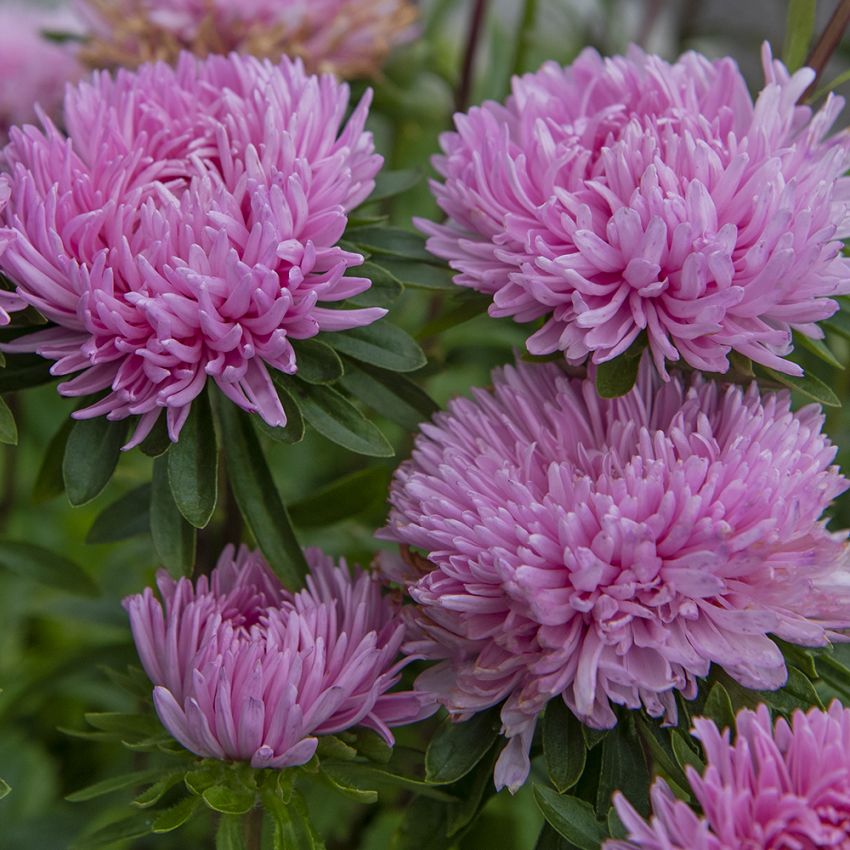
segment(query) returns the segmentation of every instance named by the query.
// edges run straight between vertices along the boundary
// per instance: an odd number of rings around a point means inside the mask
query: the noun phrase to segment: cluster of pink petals
[[[675,798],[668,785],[659,778],[651,791],[654,816],[648,824],[620,794],[615,797],[616,808],[629,833],[629,841],[606,841],[604,850],[800,850],[832,849],[845,850],[850,847],[850,711],[836,701],[825,711],[814,708],[807,712],[795,711],[791,724],[780,718],[773,727],[768,709],[762,704],[756,711],[742,710],[736,718],[737,734],[733,745],[728,729],[721,733],[710,719],[696,719],[694,734],[702,743],[707,765],[702,777],[692,766],[687,768],[689,783],[704,815],[700,818],[683,802]]]
[[[783,372],[801,374],[798,366],[782,358],[792,350],[792,329],[815,339],[824,335],[816,323],[834,313],[838,305],[829,297],[850,291],[850,260],[842,257],[840,239],[850,234],[850,132],[825,137],[842,107],[843,99],[830,96],[818,114],[797,103],[815,76],[809,68],[791,75],[764,50],[766,85],[754,103],[733,59],[713,60],[688,52],[673,65],[633,47],[626,57],[603,58],[589,48],[567,69],[549,62],[537,73],[514,79],[513,94],[504,106],[492,102],[455,117],[457,132],[444,135],[435,166],[446,180],[432,186],[448,222],[417,222],[429,236],[428,248],[458,271],[455,282],[493,296],[490,314],[523,322],[546,318],[526,344],[534,355],[563,351],[571,363],[612,360],[645,332],[657,369],[666,376],[666,361],[683,360],[697,369],[726,372],[730,349]]]
[[[12,194],[0,236],[14,239],[0,261],[0,269],[17,284],[17,298],[37,309],[56,326],[27,337],[9,350],[32,350],[57,361],[51,371],[59,376],[81,373],[59,387],[67,396],[105,395],[75,416],[140,417],[131,446],[145,437],[164,408],[171,438],[176,440],[191,405],[210,377],[232,401],[276,427],[286,419],[268,369],[294,374],[298,367],[291,340],[368,324],[384,315],[384,309],[333,309],[322,302],[339,302],[369,288],[370,280],[345,274],[363,258],[337,246],[347,223],[347,212],[369,196],[382,161],[364,127],[370,101],[367,95],[345,122],[350,92],[330,76],[308,76],[299,62],[272,63],[235,55],[199,60],[185,53],[175,69],[161,62],[113,77],[103,72],[67,91],[64,120],[67,136],[46,119],[43,131],[31,126],[13,130],[5,154]]]
[[[42,31],[49,30],[63,31],[76,28],[76,21],[70,15],[47,9],[35,9],[32,3],[13,2],[9,4],[0,3],[0,139],[4,139],[10,127],[35,120],[37,105],[49,115],[55,115],[59,110],[66,84],[80,76],[81,68],[73,53],[68,47],[50,41],[42,35]]]
[[[792,413],[787,392],[761,396],[754,385],[747,390],[694,378],[689,384],[674,375],[666,384],[654,376],[646,358],[636,388],[620,399],[600,400],[592,380],[569,379],[557,364],[523,364],[495,371],[492,392],[476,390],[472,399],[458,399],[420,430],[411,459],[398,469],[391,490],[392,512],[382,536],[414,548],[406,559],[385,561],[387,576],[406,585],[415,604],[405,608],[412,628],[407,650],[441,662],[421,675],[416,686],[434,694],[458,720],[500,703],[503,732],[510,739],[496,766],[496,785],[516,789],[527,777],[529,749],[537,717],[550,699],[561,698],[584,723],[601,729],[616,724],[611,702],[675,719],[675,689],[693,698],[697,681],[716,663],[747,688],[776,689],[787,680],[783,656],[768,634],[804,645],[825,645],[835,629],[850,627],[850,553],[844,534],[828,532],[821,513],[848,484],[832,464],[836,449],[822,433],[823,415],[814,404]]]
[[[381,594],[380,584],[373,576],[335,564],[318,550],[306,550],[311,570],[305,589],[293,595],[284,590],[259,554],[227,546],[210,578],[173,580],[163,571],[157,580],[165,609],[150,589],[125,601],[140,659],[154,686],[154,702],[162,723],[181,744],[199,756],[249,762],[256,768],[282,768],[306,763],[317,749],[317,735],[332,734],[357,726],[372,728],[392,745],[392,726],[413,722],[433,712],[433,701],[421,693],[387,692],[398,683],[405,660],[396,661],[405,631],[396,606]]]

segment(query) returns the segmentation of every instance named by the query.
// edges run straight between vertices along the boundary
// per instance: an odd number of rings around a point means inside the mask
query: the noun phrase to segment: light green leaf
[[[10,785],[4,780],[0,777],[0,800],[4,799],[7,796],[11,793],[12,789]]]
[[[152,826],[152,833],[165,833],[173,831],[184,825],[196,811],[200,802],[197,797],[187,796],[169,808],[157,814]]]
[[[246,850],[244,823],[242,816],[226,815],[220,815],[219,822],[215,842],[215,850]]]
[[[24,578],[65,591],[82,595],[93,596],[98,595],[98,589],[93,580],[76,563],[65,557],[31,543],[10,541],[0,541],[0,566]]]
[[[814,30],[816,19],[816,0],[789,0],[787,13],[785,38],[783,48],[783,60],[788,69],[792,73],[802,67],[806,59]]]
[[[208,807],[220,813],[232,815],[244,815],[254,807],[256,796],[252,789],[235,787],[232,783],[211,786],[203,791],[202,796]]]

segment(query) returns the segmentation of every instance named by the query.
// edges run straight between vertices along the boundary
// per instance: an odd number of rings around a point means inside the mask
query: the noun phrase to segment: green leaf
[[[127,433],[127,420],[112,422],[102,415],[92,419],[75,421],[67,441],[63,463],[63,475],[67,496],[72,505],[81,506],[95,499],[107,485],[117,464]]]
[[[788,681],[781,689],[774,691],[759,691],[763,701],[776,710],[784,714],[789,715],[797,709],[806,711],[814,706],[824,708],[821,700],[812,682],[798,668],[788,665]]]
[[[10,785],[4,780],[0,777],[0,801],[6,797],[11,793],[12,789]]]
[[[170,772],[153,784],[133,800],[133,805],[139,808],[148,808],[157,804],[168,791],[176,785],[182,782],[184,778],[184,770]]]
[[[362,789],[346,783],[338,776],[322,772],[321,774],[323,778],[331,788],[343,796],[356,802],[369,805],[377,802],[378,798],[377,791],[373,790]]]
[[[170,449],[173,444],[169,438],[166,415],[163,412],[157,419],[151,430],[139,446],[140,451],[148,457],[155,458],[164,454]]]
[[[850,314],[843,311],[838,311],[830,318],[820,323],[821,326],[841,336],[846,339],[850,339]]]
[[[478,317],[485,313],[492,302],[490,298],[476,293],[467,291],[461,292],[459,296],[451,301],[451,305],[447,311],[426,323],[416,335],[419,340],[429,339],[470,320]]]
[[[205,391],[193,401],[189,415],[180,433],[179,441],[173,445],[168,453],[168,477],[174,501],[183,517],[195,528],[205,528],[214,513],[218,492],[218,448],[208,395]]]
[[[31,543],[10,541],[0,541],[0,566],[19,576],[65,591],[81,595],[94,596],[98,595],[98,588],[88,574],[72,560]]]
[[[0,443],[8,445],[17,445],[18,441],[18,431],[14,416],[8,405],[4,399],[0,396]]]
[[[371,262],[366,262],[361,265],[348,270],[345,276],[368,278],[371,282],[371,286],[363,292],[345,299],[347,303],[359,307],[381,307],[388,308],[402,295],[404,288],[397,278],[388,270],[381,265]]]
[[[560,697],[556,697],[547,704],[543,721],[543,745],[546,764],[550,779],[559,793],[564,793],[574,787],[584,771],[587,753],[581,723],[569,709]]]
[[[243,818],[239,816],[229,815],[222,815],[219,820],[215,841],[215,850],[246,850],[245,835]]]
[[[420,797],[413,800],[406,809],[402,820],[393,838],[391,846],[392,850],[445,850],[456,845],[447,842],[448,816],[448,808],[436,801]]]
[[[603,816],[609,810],[613,793],[618,790],[622,791],[641,814],[648,815],[650,810],[649,791],[651,776],[639,739],[633,728],[633,724],[629,718],[620,721],[603,742],[602,759],[596,805],[596,812]]]
[[[346,360],[346,373],[341,382],[342,386],[354,397],[383,416],[409,430],[416,430],[422,422],[431,418],[439,407],[424,390],[411,380],[402,375],[373,366]]]
[[[808,103],[815,103],[832,91],[850,81],[850,69],[842,73],[821,87],[812,95],[807,100]]]
[[[168,477],[168,454],[159,457],[154,461],[150,508],[150,529],[155,551],[160,560],[173,574],[190,575],[195,562],[196,548],[196,531],[183,517],[175,504]]]
[[[421,795],[446,802],[453,802],[457,799],[452,795],[418,778],[396,772],[389,766],[351,762],[325,761],[321,767],[322,771],[339,783],[354,788],[379,791],[391,789],[399,789],[411,791]]]
[[[116,792],[127,788],[145,784],[162,775],[162,769],[151,769],[128,773],[109,778],[67,795],[65,799],[70,802],[83,802]]]
[[[364,203],[369,204],[402,194],[420,183],[422,179],[422,172],[413,168],[405,170],[383,170],[376,176],[374,190]]]
[[[66,446],[74,421],[68,418],[51,439],[46,450],[33,487],[33,501],[38,504],[45,502],[64,493],[65,487],[62,468]]]
[[[274,850],[324,850],[324,846],[312,827],[306,807],[299,793],[293,793],[289,801],[285,802],[267,786],[263,791],[262,801],[274,824]]]
[[[148,533],[150,526],[150,515],[149,510],[151,495],[151,485],[147,483],[135,488],[106,507],[95,519],[86,537],[86,542],[90,544],[115,543],[142,534]]]
[[[448,813],[447,833],[450,838],[470,828],[479,815],[485,803],[495,792],[493,781],[493,773],[499,750],[498,746],[494,746],[469,774],[452,787],[457,794],[458,802],[448,804]]]
[[[597,820],[590,803],[573,796],[562,796],[552,789],[535,784],[533,788],[535,800],[547,822],[561,835],[581,850],[599,850],[601,844],[608,836],[606,825]]]
[[[330,384],[341,378],[344,373],[343,364],[338,354],[328,345],[318,339],[308,339],[292,343],[296,353],[297,377],[312,384]]]
[[[721,730],[727,728],[731,730],[735,730],[735,712],[728,692],[721,683],[715,683],[711,688],[702,711],[703,715],[712,719]]]
[[[297,527],[310,528],[328,526],[382,504],[385,500],[391,472],[387,467],[373,466],[341,477],[303,499],[288,506],[290,518]]]
[[[820,359],[837,369],[844,370],[844,365],[839,361],[828,347],[823,340],[818,339],[814,339],[803,334],[795,332],[794,335],[795,344],[802,346],[811,352]]]
[[[217,410],[222,431],[224,452],[229,479],[240,511],[271,567],[290,590],[296,590],[302,586],[308,567],[301,547],[292,528],[287,512],[281,500],[249,415],[224,398],[218,396]]]
[[[232,783],[215,785],[205,789],[202,793],[202,797],[207,806],[213,810],[224,814],[237,815],[245,814],[253,808],[256,800],[256,793],[247,787],[241,788]]]
[[[576,845],[568,841],[553,829],[550,824],[545,821],[538,836],[534,850],[577,850]]]
[[[402,258],[408,260],[420,260],[426,262],[439,262],[425,249],[425,239],[417,233],[400,228],[389,226],[369,226],[365,227],[351,228],[346,232],[346,239],[366,249],[370,254]]]
[[[595,382],[597,391],[602,398],[615,398],[623,396],[630,392],[636,381],[644,348],[646,344],[644,338],[639,338],[629,349],[615,358],[597,365]]]
[[[299,384],[293,386],[306,421],[320,434],[331,441],[351,451],[361,454],[378,457],[392,457],[395,451],[377,427],[363,416],[357,408],[343,396],[331,388]]]
[[[82,838],[72,845],[73,850],[99,850],[103,848],[111,848],[118,844],[146,836],[150,834],[152,830],[153,816],[147,813],[142,814],[136,814],[106,826],[92,834]]]
[[[789,0],[784,43],[783,48],[783,60],[788,70],[792,73],[802,67],[806,59],[814,30],[816,18],[816,0]]]
[[[393,257],[381,257],[379,264],[391,274],[405,286],[429,290],[454,291],[458,288],[453,281],[454,272],[446,266],[439,266],[417,261],[408,261]]]
[[[678,763],[684,772],[688,766],[695,768],[700,774],[704,771],[705,766],[701,759],[695,752],[684,736],[677,730],[671,730],[671,740],[672,748]]]
[[[808,373],[801,377],[792,376],[761,365],[761,370],[774,380],[801,394],[830,407],[840,407],[841,403],[834,391],[814,374]]]
[[[421,348],[412,337],[400,328],[384,320],[370,325],[332,334],[328,339],[336,350],[356,360],[395,372],[408,372],[416,370],[427,364],[427,359]]]
[[[616,809],[612,806],[609,810],[607,818],[608,831],[612,838],[623,839],[627,837],[628,831],[623,824],[618,814]]]
[[[672,748],[669,729],[660,728],[658,722],[654,719],[638,715],[636,719],[636,724],[641,735],[641,739],[648,750],[655,771],[662,774],[667,781],[676,789],[683,790],[689,787],[686,777],[677,760]]]
[[[197,797],[187,796],[174,805],[158,814],[152,825],[152,832],[156,834],[171,832],[184,825],[193,815],[196,811],[200,802]]]
[[[272,427],[257,415],[251,417],[257,431],[275,442],[290,444],[296,444],[304,439],[305,429],[303,416],[296,400],[283,384],[287,377],[272,371],[272,379],[285,412],[287,421],[284,427]]]
[[[0,369],[0,394],[5,394],[13,391],[30,388],[54,381],[54,377],[50,374],[51,362],[37,355],[24,354],[22,355],[7,355],[5,368]]]
[[[426,752],[425,761],[426,777],[429,782],[442,784],[455,782],[467,775],[481,760],[491,748],[499,734],[500,724],[498,707],[488,711],[480,712],[465,722],[460,723],[452,722],[450,718],[445,719],[431,740]]]
[[[109,733],[126,740],[136,740],[154,735],[161,731],[161,727],[154,716],[116,712],[89,712],[84,715],[87,722],[96,729]]]

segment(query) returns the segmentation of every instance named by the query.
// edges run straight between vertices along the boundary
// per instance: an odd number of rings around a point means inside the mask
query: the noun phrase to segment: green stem
[[[538,0],[524,0],[516,46],[512,76],[518,75],[525,72],[528,54],[528,50],[536,20],[538,8]]]

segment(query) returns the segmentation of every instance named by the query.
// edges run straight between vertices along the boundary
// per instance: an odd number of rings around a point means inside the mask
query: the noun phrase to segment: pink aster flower
[[[0,139],[5,139],[10,126],[35,121],[37,105],[51,116],[58,113],[67,82],[78,78],[82,70],[72,51],[68,47],[49,41],[41,35],[43,30],[73,30],[79,27],[73,16],[51,10],[36,10],[32,4],[2,3],[0,7]]]
[[[282,768],[306,763],[316,750],[318,735],[336,733],[358,725],[374,729],[392,746],[391,727],[415,721],[433,712],[433,701],[423,694],[390,691],[398,682],[406,660],[396,661],[405,630],[394,604],[383,596],[377,578],[358,570],[349,571],[344,561],[338,566],[318,550],[306,550],[311,570],[305,589],[293,595],[284,589],[258,553],[227,546],[210,578],[173,580],[164,570],[156,578],[165,608],[149,589],[124,601],[142,664],[154,685],[153,699],[162,724],[184,747],[203,757],[250,762],[255,768]]]
[[[850,711],[835,700],[828,710],[795,711],[791,723],[779,718],[773,726],[768,709],[763,704],[755,711],[743,710],[738,714],[736,742],[731,743],[729,729],[721,733],[710,719],[696,719],[694,734],[703,745],[707,766],[702,777],[692,766],[687,768],[688,780],[704,815],[699,818],[684,802],[677,800],[664,780],[657,780],[651,792],[654,816],[648,824],[619,793],[615,798],[616,808],[629,833],[629,841],[607,841],[604,850],[793,850],[814,850],[818,848],[850,849]]]
[[[850,291],[850,260],[842,257],[840,240],[850,234],[850,132],[825,137],[841,109],[843,99],[830,96],[819,113],[797,103],[815,76],[809,68],[792,75],[764,49],[766,85],[754,103],[734,62],[687,53],[672,65],[635,47],[626,56],[604,59],[588,48],[567,69],[548,62],[539,72],[514,79],[513,94],[504,106],[493,102],[455,117],[457,132],[444,135],[435,165],[446,181],[432,186],[448,221],[442,225],[419,220],[430,250],[457,269],[456,283],[494,296],[490,314],[523,322],[546,319],[526,344],[534,355],[563,351],[570,363],[608,361],[626,350],[644,331],[658,370],[666,376],[665,361],[683,360],[697,369],[726,372],[730,349],[783,372],[801,374],[798,366],[782,358],[792,350],[792,329],[815,339],[824,336],[817,323],[838,309],[832,296]]]
[[[283,55],[301,58],[311,72],[333,72],[344,78],[375,76],[393,47],[410,40],[415,34],[416,7],[411,0],[223,0],[78,0],[78,5],[92,26],[91,37],[82,49],[83,59],[93,67],[134,66],[157,58],[173,62],[184,48],[201,56],[234,51],[277,60]]]
[[[784,659],[769,633],[800,645],[825,645],[833,629],[850,627],[850,553],[845,534],[829,533],[821,516],[829,501],[849,485],[831,464],[837,450],[822,433],[823,415],[816,405],[792,413],[788,393],[760,395],[755,384],[747,390],[694,377],[689,384],[676,375],[663,384],[645,360],[637,386],[623,399],[600,400],[591,380],[569,379],[557,364],[518,365],[495,371],[492,392],[476,390],[472,399],[458,399],[421,429],[411,459],[398,469],[391,490],[391,515],[381,535],[425,553],[385,564],[388,576],[405,584],[415,604],[405,609],[413,628],[408,650],[441,662],[420,676],[417,686],[434,693],[458,720],[502,702],[503,733],[510,739],[496,766],[496,785],[517,788],[527,777],[529,749],[537,717],[550,699],[561,697],[582,722],[601,729],[616,724],[612,703],[675,720],[675,689],[692,699],[697,681],[716,663],[747,688],[776,689],[787,680]]]
[[[75,416],[141,417],[131,446],[145,437],[164,408],[171,438],[176,441],[191,404],[210,377],[230,400],[277,426],[286,421],[268,369],[294,374],[298,367],[291,340],[368,324],[387,312],[381,309],[331,309],[322,303],[339,302],[370,287],[369,279],[344,274],[363,259],[337,245],[347,223],[347,212],[369,196],[382,161],[364,127],[370,99],[366,95],[346,123],[349,90],[329,76],[307,76],[300,63],[286,59],[277,65],[248,57],[214,57],[201,61],[184,53],[176,69],[160,63],[112,77],[103,71],[68,91],[65,102],[67,136],[46,119],[43,132],[33,127],[13,130],[6,151],[12,194],[1,233],[17,237],[0,261],[0,269],[17,283],[17,295],[57,325],[27,337],[9,350],[32,350],[57,361],[51,372],[59,376],[81,373],[59,387],[68,396],[106,395]]]

